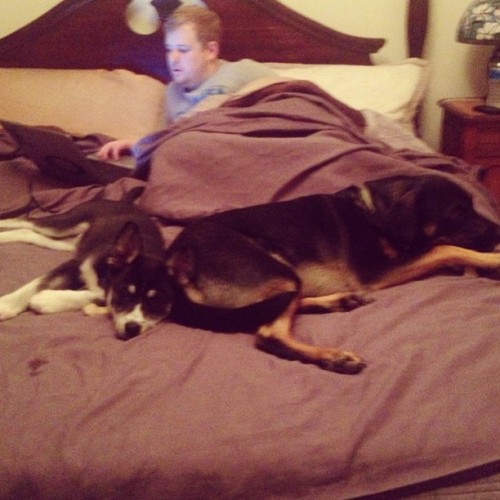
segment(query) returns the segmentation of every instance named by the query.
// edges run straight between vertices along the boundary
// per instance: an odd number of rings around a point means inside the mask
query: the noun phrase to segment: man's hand
[[[117,160],[123,155],[131,153],[132,146],[134,145],[135,141],[130,139],[121,139],[117,140],[111,141],[104,145],[97,151],[96,156],[104,160],[109,159],[113,160]]]

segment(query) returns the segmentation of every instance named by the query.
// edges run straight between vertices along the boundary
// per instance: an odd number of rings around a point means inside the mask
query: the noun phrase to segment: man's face
[[[166,42],[167,62],[171,77],[175,82],[181,85],[187,90],[194,90],[206,80],[211,75],[213,63],[216,61],[218,53],[217,42],[209,42],[206,46],[202,45],[197,36],[193,23],[187,23],[180,26],[175,30],[167,33],[166,38]]]

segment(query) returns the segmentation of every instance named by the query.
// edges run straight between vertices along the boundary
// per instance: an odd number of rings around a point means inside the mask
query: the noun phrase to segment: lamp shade
[[[160,25],[160,19],[157,11],[151,3],[147,0],[132,0],[128,5],[125,12],[126,23],[131,30],[138,34],[147,35],[153,33],[159,29]]]
[[[469,6],[464,13],[459,24],[457,36],[458,41],[465,43],[490,44],[495,45],[500,44],[500,0],[475,0]]]

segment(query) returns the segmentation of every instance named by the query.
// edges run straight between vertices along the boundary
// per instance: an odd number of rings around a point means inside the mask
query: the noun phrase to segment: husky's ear
[[[119,267],[130,264],[133,262],[142,251],[142,239],[138,228],[136,224],[129,221],[122,228],[115,241],[111,252],[107,260],[108,265],[115,267]]]

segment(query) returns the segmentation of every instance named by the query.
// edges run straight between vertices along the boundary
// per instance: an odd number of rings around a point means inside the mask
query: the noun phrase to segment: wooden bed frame
[[[129,0],[63,0],[60,4],[33,22],[0,40],[0,67],[106,69],[122,68],[152,76],[163,81],[169,81],[165,64],[162,34],[161,30],[149,35],[139,35],[128,29],[123,15]],[[383,39],[358,37],[337,32],[299,14],[275,0],[238,0],[238,12],[227,8],[228,3],[236,0],[206,0],[206,4],[220,14],[225,29],[221,56],[231,61],[244,57],[262,61],[343,64],[371,64],[370,55],[379,50],[384,43]],[[428,0],[408,0],[408,55],[414,58],[422,54],[428,19]]]

